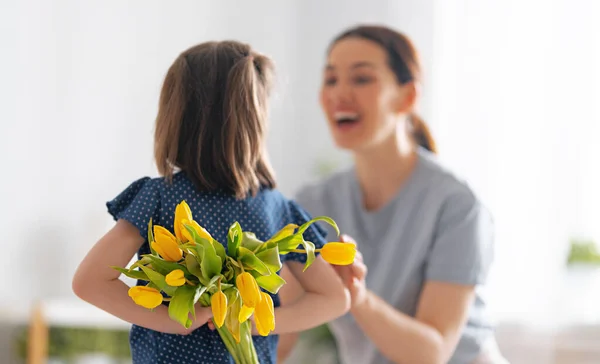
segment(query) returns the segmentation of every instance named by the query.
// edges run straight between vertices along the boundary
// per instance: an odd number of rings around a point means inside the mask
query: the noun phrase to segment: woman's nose
[[[333,92],[333,98],[336,103],[344,103],[348,102],[352,100],[352,90],[350,86],[344,83],[338,83],[334,89]]]

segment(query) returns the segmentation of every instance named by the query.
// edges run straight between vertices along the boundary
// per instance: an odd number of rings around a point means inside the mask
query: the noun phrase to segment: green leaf
[[[237,252],[238,248],[241,243],[242,239],[242,230],[240,224],[236,221],[229,229],[227,237],[227,252],[230,257],[237,259]]]
[[[240,297],[239,294],[239,290],[235,287],[234,287],[227,289],[223,290],[223,291],[227,298],[228,306],[230,306]]]
[[[183,325],[186,329],[191,326],[192,322],[189,316],[190,312],[195,317],[194,301],[196,300],[196,296],[199,290],[199,287],[195,287],[184,285],[185,286],[178,287],[173,295],[168,308],[169,317]]]
[[[219,274],[220,275],[216,275],[210,279],[210,280],[207,286],[208,286],[209,289],[215,286],[217,286],[217,281],[218,283],[219,279],[223,280],[223,276]]]
[[[160,288],[158,286],[151,282],[149,282],[146,286],[146,287],[153,288],[159,291],[160,291]]]
[[[210,297],[209,293],[205,291],[205,292],[201,294],[199,301],[203,307],[209,307],[210,305]]]
[[[234,287],[234,285],[233,284],[223,283],[221,285],[221,289],[224,290],[228,289],[232,287]]]
[[[198,255],[197,248],[197,243],[193,242],[186,242],[188,243],[181,244],[180,247],[182,249],[186,252],[186,254]]]
[[[147,256],[142,256],[139,260],[132,264],[129,268],[131,270],[141,266],[142,265],[146,265],[150,263],[151,263],[152,259]]]
[[[263,242],[257,238],[256,237],[254,233],[250,232],[243,232],[241,246],[251,251],[255,251],[257,249],[262,245],[263,245]]]
[[[217,255],[221,258],[221,262],[223,262],[225,261],[227,257],[225,249],[223,245],[217,241],[213,239],[213,245],[216,251]]]
[[[159,257],[151,255],[143,255],[149,259],[153,269],[158,272],[165,276],[174,270],[179,269],[183,271],[185,275],[190,275],[190,273],[185,265],[179,263],[166,261]]]
[[[206,279],[210,279],[214,276],[220,273],[222,268],[222,263],[221,259],[217,253],[213,244],[206,239],[199,237],[195,230],[187,224],[184,224],[184,227],[189,231],[193,238],[196,243],[198,243],[197,250],[201,257],[201,263],[200,265],[203,277]]]
[[[147,281],[151,281],[150,280],[146,274],[142,271],[126,269],[120,267],[112,266],[110,267],[120,272],[126,276],[130,278]]]
[[[203,274],[204,278],[209,279],[219,274],[222,268],[222,262],[220,257],[218,256],[214,247],[211,243],[204,239],[205,242],[203,252],[201,269]]]
[[[185,260],[186,266],[189,272],[193,275],[197,277],[203,285],[207,285],[208,284],[208,280],[206,280],[203,276],[197,257],[192,255],[186,255]]]
[[[195,305],[201,299],[202,295],[206,292],[207,288],[206,286],[198,286],[195,295],[193,299],[193,305]],[[195,308],[193,311],[194,319],[196,318],[195,315]]]
[[[276,242],[294,234],[294,232],[298,227],[298,225],[294,224],[288,224],[282,228],[271,237],[267,242]]]
[[[150,280],[154,284],[162,291],[164,291],[167,295],[171,296],[176,292],[177,287],[173,287],[168,285],[165,281],[165,276],[145,266],[140,267]]]
[[[278,246],[265,250],[261,251],[261,252],[256,254],[256,257],[262,261],[272,272],[278,272],[282,268],[282,264],[280,258]]]
[[[277,294],[279,290],[286,282],[283,278],[280,277],[277,273],[273,272],[269,275],[264,276],[257,273],[258,272],[251,271],[250,274],[256,279],[257,283],[260,287],[273,294]]]
[[[288,254],[291,251],[298,248],[299,245],[303,243],[303,238],[301,234],[296,234],[281,240],[276,244],[278,248],[279,254],[284,255]]]
[[[314,262],[315,258],[315,246],[313,242],[303,240],[302,243],[306,252],[307,258],[303,271],[306,271],[310,265]]]
[[[154,242],[153,229],[153,225],[152,218],[150,218],[148,225],[148,243],[152,254],[156,256],[159,254],[152,248],[152,244],[150,243]]]
[[[258,272],[262,275],[269,275],[270,271],[267,265],[264,263],[251,251],[240,245],[239,250],[239,258],[243,265],[246,270],[254,270]]]
[[[315,222],[319,221],[323,221],[331,225],[335,230],[338,236],[340,235],[340,231],[335,221],[329,217],[325,216],[318,216],[320,217],[316,217],[301,225],[296,233],[297,234],[303,234],[309,226]]]
[[[228,259],[226,267],[223,272],[222,274],[223,274],[225,281],[230,281],[233,279],[235,272],[233,267],[229,260]]]

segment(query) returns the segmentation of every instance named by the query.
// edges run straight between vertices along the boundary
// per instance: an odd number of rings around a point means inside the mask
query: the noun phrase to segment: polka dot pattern
[[[181,172],[175,175],[171,184],[160,178],[143,177],[135,181],[115,198],[107,203],[108,210],[115,220],[123,219],[128,221],[138,228],[142,237],[147,238],[149,219],[173,232],[174,211],[177,204],[182,200],[186,200],[192,211],[194,219],[209,231],[214,238],[226,245],[226,235],[231,224],[238,220],[244,231],[253,231],[260,240],[266,240],[287,224],[294,223],[299,225],[311,219],[308,213],[295,202],[286,198],[276,190],[262,189],[255,197],[239,200],[222,192],[198,192],[185,174]],[[186,336],[163,333],[133,325],[130,334],[130,342],[133,364],[198,363],[234,363],[216,331],[212,331],[205,325]],[[260,363],[276,363],[277,334],[265,337],[255,335],[253,339]],[[304,234],[305,239],[312,242],[319,248],[325,243],[326,232],[314,223]],[[307,258],[302,254],[291,253],[280,257],[282,262],[293,261],[304,263]],[[147,240],[138,251],[138,255],[151,253]],[[275,308],[281,303],[278,295],[272,295]],[[144,281],[139,281],[137,285],[145,285]]]

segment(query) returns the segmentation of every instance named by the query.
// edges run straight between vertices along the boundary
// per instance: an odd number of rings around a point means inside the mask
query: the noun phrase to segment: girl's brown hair
[[[419,81],[421,76],[421,67],[416,49],[408,37],[396,31],[384,26],[359,26],[345,31],[334,39],[330,46],[330,48],[341,40],[348,38],[362,38],[377,43],[386,51],[390,68],[395,73],[397,80],[400,84],[405,84],[409,82]],[[412,127],[412,136],[416,143],[426,149],[437,154],[437,149],[436,144],[428,127],[424,120],[413,112],[410,116]]]
[[[158,114],[156,120],[154,154],[159,173],[171,180],[177,168],[183,171],[200,191],[223,190],[241,199],[249,194],[254,195],[261,187],[274,188],[276,183],[265,149],[265,138],[267,123],[268,98],[272,82],[273,64],[268,58],[253,51],[249,45],[233,41],[203,43],[190,48],[179,55],[168,70],[160,95]]]

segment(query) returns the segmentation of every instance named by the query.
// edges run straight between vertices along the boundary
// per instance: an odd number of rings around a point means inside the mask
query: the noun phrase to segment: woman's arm
[[[365,299],[353,307],[351,311],[357,323],[384,356],[397,363],[403,364],[407,363],[439,364],[446,363],[454,352],[467,316],[468,309],[474,296],[474,287],[438,282],[427,282],[424,287],[419,303],[415,319],[400,312],[370,291],[366,292]]]
[[[473,286],[461,285],[432,281],[426,283],[420,297],[415,318],[402,313],[371,292],[366,289],[364,280],[367,270],[359,253],[354,264],[350,266],[336,266],[335,269],[349,290],[352,298],[352,307],[350,311],[363,332],[368,336],[381,353],[389,359],[400,364],[411,363],[436,364],[446,363],[454,351],[475,292]],[[283,307],[302,298],[302,288],[287,271],[282,270],[282,277],[288,282],[280,292]],[[298,335],[294,332],[286,335],[281,335],[278,348],[278,360],[282,361],[288,357],[296,343]]]
[[[274,334],[286,334],[310,329],[332,320],[346,313],[350,307],[350,296],[342,281],[331,266],[320,257],[317,257],[311,266],[303,273],[303,264],[293,261],[286,263],[287,269],[297,285],[302,290],[296,290],[300,293],[292,303],[287,299],[288,304],[278,307],[275,311],[275,319],[276,325]]]
[[[188,334],[205,323],[212,315],[209,308],[196,306],[196,318],[190,329],[186,329],[169,317],[166,305],[160,305],[151,311],[136,304],[128,295],[128,286],[119,279],[120,273],[109,267],[114,266],[125,267],[138,250],[144,241],[136,227],[124,220],[119,220],[114,227],[96,243],[78,267],[72,283],[73,290],[78,297],[111,314],[133,324],[161,332],[173,334]]]

